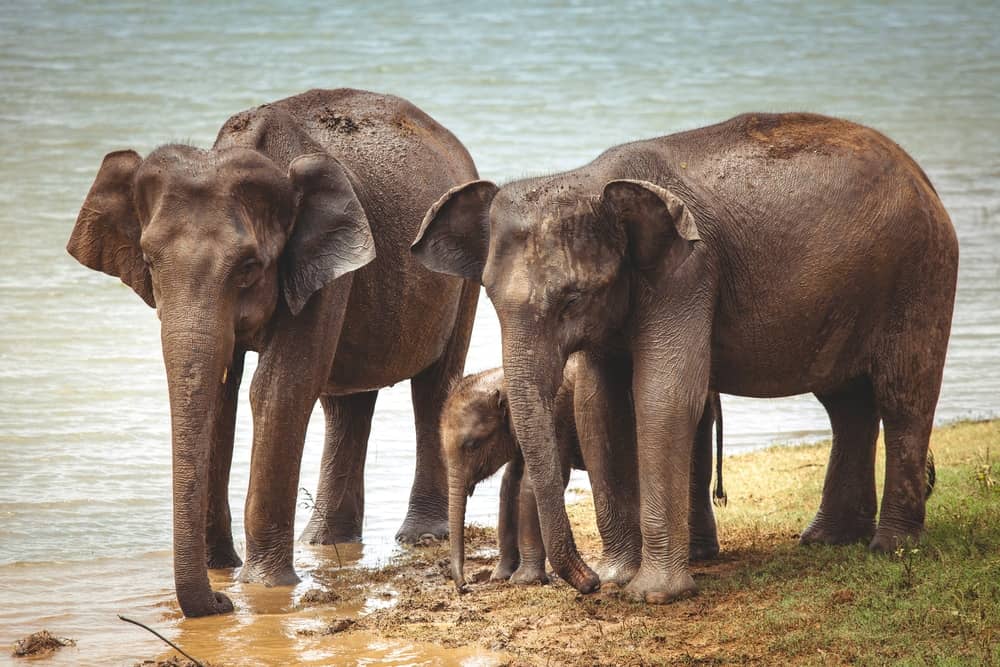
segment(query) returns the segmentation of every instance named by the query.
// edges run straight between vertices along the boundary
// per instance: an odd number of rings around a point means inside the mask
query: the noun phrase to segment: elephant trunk
[[[464,529],[467,499],[467,490],[465,481],[457,470],[449,472],[449,529],[451,553],[450,563],[453,582],[459,592],[467,592],[467,587],[464,572],[465,547],[464,542]]]
[[[233,610],[230,601],[221,593],[212,593],[207,574],[206,539],[206,520],[209,470],[214,422],[219,408],[233,348],[233,332],[213,325],[220,320],[218,313],[194,312],[190,309],[175,317],[165,308],[162,313],[161,341],[167,377],[172,427],[174,573],[177,598],[184,616],[191,617],[222,613]]]
[[[514,428],[536,498],[543,540],[548,558],[556,573],[582,593],[591,593],[599,588],[600,580],[581,558],[576,548],[565,507],[562,470],[556,438],[554,412],[555,394],[561,383],[566,356],[557,350],[538,351],[538,336],[504,336],[504,371],[507,384],[509,406]]]

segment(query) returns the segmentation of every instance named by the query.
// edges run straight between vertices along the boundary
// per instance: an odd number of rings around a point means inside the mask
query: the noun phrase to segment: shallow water
[[[236,604],[236,613],[199,619],[183,619],[173,602],[170,551],[156,551],[129,560],[102,558],[85,561],[19,563],[5,567],[3,583],[16,582],[16,587],[35,591],[36,614],[28,614],[22,605],[0,607],[0,627],[14,639],[46,627],[57,635],[79,639],[76,646],[63,648],[44,659],[46,665],[129,664],[142,659],[163,658],[178,654],[146,631],[116,619],[119,613],[154,626],[160,633],[167,626],[171,640],[197,659],[217,664],[265,667],[293,664],[310,665],[359,664],[397,666],[416,665],[462,665],[466,667],[485,667],[500,664],[499,656],[477,649],[448,649],[398,640],[387,640],[360,632],[332,635],[321,634],[335,619],[352,618],[395,602],[395,593],[389,589],[378,591],[362,604],[331,604],[319,608],[298,605],[303,592],[315,586],[308,575],[318,563],[330,558],[329,547],[304,548],[295,562],[305,581],[294,588],[269,588],[236,583],[228,571],[211,572],[212,587],[226,592]],[[358,561],[361,549],[341,548],[346,567]],[[16,593],[0,586],[6,600]]]
[[[272,623],[272,615],[251,613],[264,598],[236,592],[242,613],[221,621],[179,621],[170,592],[170,472],[167,400],[155,314],[117,280],[83,269],[63,249],[80,205],[105,152],[129,146],[145,154],[160,143],[181,140],[208,147],[225,118],[239,110],[315,87],[351,86],[401,94],[425,109],[465,141],[485,178],[501,180],[578,166],[612,144],[704,125],[746,110],[811,110],[848,117],[875,126],[903,145],[929,173],[957,227],[963,257],[952,340],[937,421],[1000,414],[1000,44],[995,3],[981,0],[941,13],[899,2],[864,8],[853,3],[756,3],[721,10],[715,3],[586,3],[466,2],[459,11],[429,3],[295,3],[295,9],[251,2],[222,8],[184,0],[156,5],[123,1],[101,3],[43,0],[0,11],[0,184],[0,603],[0,644],[40,627],[82,640],[66,664],[123,663],[158,652],[156,641],[114,619],[114,613],[133,614],[214,655],[210,642],[253,624]],[[413,430],[408,388],[404,382],[379,397],[368,460],[364,563],[373,564],[389,556],[412,478]],[[769,401],[724,398],[728,451],[828,434],[826,415],[811,396]],[[469,372],[499,365],[499,332],[491,306],[482,300],[467,366]],[[231,490],[235,534],[240,537],[249,458],[249,409],[243,395]],[[328,660],[388,664],[462,660],[391,644]],[[321,422],[313,421],[305,450],[302,486],[314,490],[322,440]],[[470,518],[495,522],[496,482],[471,499]],[[301,662],[323,649],[289,642]],[[274,628],[294,626],[296,616],[277,614]]]

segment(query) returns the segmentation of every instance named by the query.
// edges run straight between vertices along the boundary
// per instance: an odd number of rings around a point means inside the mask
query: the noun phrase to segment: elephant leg
[[[884,427],[885,457],[885,478],[877,529],[868,548],[877,552],[891,552],[908,543],[919,539],[923,532],[928,481],[927,464],[930,437],[941,384],[951,326],[954,282],[948,280],[924,281],[925,292],[918,298],[910,292],[900,294],[895,305],[900,311],[892,331],[886,332],[874,359],[872,376],[876,402]],[[949,257],[927,256],[928,267],[914,267],[914,276],[929,276],[949,262]],[[949,236],[950,232],[943,228],[939,233]]]
[[[602,539],[602,553],[596,572],[602,582],[624,585],[635,575],[641,561],[641,535],[638,522],[638,500],[635,435],[631,397],[631,366],[627,358],[600,358],[590,353],[578,357],[576,384],[574,388],[574,412],[581,453],[590,479],[598,529]]]
[[[499,560],[491,576],[491,580],[508,580],[520,564],[520,554],[518,546],[518,533],[519,491],[523,474],[523,458],[518,456],[507,464],[502,480],[500,490],[499,513],[497,532],[498,536]]]
[[[432,365],[411,379],[411,392],[416,428],[416,458],[415,475],[405,519],[396,536],[397,542],[416,543],[427,534],[440,540],[448,535],[448,511],[446,465],[441,456],[440,429],[440,416],[449,388],[463,373],[479,292],[479,285],[467,282],[463,286],[454,328],[442,356]]]
[[[241,567],[242,561],[234,547],[231,524],[231,514],[228,494],[238,396],[244,365],[245,351],[237,350],[233,357],[215,417],[210,454],[208,501],[206,520],[206,543],[207,565],[211,570]]]
[[[312,544],[331,544],[361,541],[364,512],[364,472],[369,434],[378,391],[364,393],[339,397],[323,396],[321,400],[326,420],[325,442],[315,503],[310,520],[300,537],[300,541]]]
[[[671,296],[663,301],[664,307],[688,315],[684,318],[676,318],[672,312],[650,313],[657,325],[640,327],[633,342],[633,385],[640,493],[640,527],[642,535],[642,560],[639,570],[624,590],[629,597],[659,604],[695,594],[697,589],[689,568],[689,518],[693,444],[708,394],[710,355],[711,307],[705,301],[711,291],[689,290],[676,273]]]
[[[816,395],[828,412],[833,432],[833,441],[819,511],[800,537],[800,543],[844,544],[870,540],[875,530],[876,494],[874,473],[876,444],[879,426],[879,418],[872,385],[868,377],[861,377],[834,392]]]
[[[715,559],[720,551],[711,495],[713,427],[716,419],[713,405],[710,399],[706,404],[700,421],[697,427],[692,455],[692,472],[691,476],[689,521],[690,535],[689,556],[691,561]]]
[[[912,353],[908,356],[905,349],[894,348],[896,372],[884,372],[875,377],[876,401],[883,420],[886,462],[885,479],[877,528],[869,546],[872,551],[890,552],[919,539],[923,531],[928,484],[928,464],[929,442],[944,363],[944,344],[939,345],[940,354],[934,355],[934,347],[928,341],[929,353],[924,350],[922,338],[922,354]],[[918,330],[931,341],[944,329],[943,340],[947,342],[947,328],[927,326]],[[923,363],[914,369],[912,359],[918,359]]]
[[[349,275],[339,279],[313,296],[300,313],[294,317],[285,312],[279,321],[273,325],[273,333],[267,347],[261,354],[250,392],[254,426],[250,482],[245,509],[246,555],[239,577],[241,581],[277,585],[290,585],[299,582],[293,566],[294,523],[301,458],[307,426],[313,408],[330,375],[352,280]]]
[[[520,565],[510,578],[512,584],[521,585],[550,583],[545,569],[546,557],[539,519],[536,499],[530,482],[525,476],[522,480],[518,504],[518,547],[520,555]]]

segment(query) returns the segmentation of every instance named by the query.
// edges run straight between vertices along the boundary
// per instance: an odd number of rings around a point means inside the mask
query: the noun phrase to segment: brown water
[[[335,619],[351,618],[394,603],[396,594],[389,586],[375,587],[364,604],[298,606],[302,593],[316,587],[308,574],[317,566],[355,565],[363,554],[361,545],[341,545],[339,562],[331,547],[300,548],[296,565],[305,580],[294,588],[273,589],[235,582],[230,571],[212,571],[212,588],[227,592],[238,610],[234,614],[196,619],[183,619],[173,597],[170,552],[156,552],[125,560],[102,558],[87,561],[18,563],[4,568],[0,597],[5,602],[0,609],[0,645],[9,646],[14,640],[43,628],[78,641],[76,646],[64,648],[43,659],[46,665],[129,665],[145,659],[166,658],[177,653],[144,630],[116,619],[119,613],[151,626],[197,659],[225,665],[258,666],[358,664],[388,666],[431,665],[457,665],[483,667],[500,664],[503,657],[476,648],[450,649],[404,641],[383,639],[359,632],[330,635],[320,634]],[[7,658],[5,648],[0,664]]]
[[[666,4],[639,0],[604,3],[469,0],[458,8],[430,2],[173,2],[37,0],[4,3],[0,16],[0,466],[0,645],[42,627],[80,642],[50,659],[53,664],[122,664],[161,653],[159,640],[114,618],[120,612],[162,629],[202,658],[249,664],[327,663],[396,664],[460,663],[470,655],[366,638],[297,636],[295,629],[319,625],[330,615],[364,610],[292,611],[309,581],[291,591],[264,591],[219,581],[235,598],[238,612],[223,619],[181,621],[171,598],[169,418],[156,315],[116,279],[88,271],[66,255],[64,245],[104,152],[131,147],[145,155],[159,143],[181,140],[208,147],[224,120],[235,111],[316,87],[353,86],[404,95],[439,120],[467,144],[483,176],[497,181],[578,166],[611,145],[712,123],[745,111],[807,110],[847,117],[880,129],[902,145],[926,169],[955,223],[962,249],[954,330],[936,420],[1000,415],[1000,33],[996,0],[972,0],[944,10],[913,2],[853,3],[757,2],[738,6],[705,0]],[[407,382],[379,393],[366,471],[365,545],[357,561],[372,566],[391,556],[413,474],[414,435]],[[723,398],[728,452],[829,433],[826,414],[812,396],[763,401]],[[245,392],[239,414],[230,498],[239,550],[249,461],[250,419]],[[470,373],[500,364],[499,328],[491,306],[482,300],[466,367]],[[324,429],[316,418],[306,439],[301,486],[315,491]],[[495,523],[497,483],[478,489],[469,506],[470,520]],[[308,572],[329,557],[297,545],[300,572]],[[297,516],[299,530],[309,518],[304,509]]]

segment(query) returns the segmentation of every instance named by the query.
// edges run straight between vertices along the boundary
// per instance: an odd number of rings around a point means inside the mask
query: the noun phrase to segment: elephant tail
[[[727,505],[727,496],[724,490],[722,470],[723,458],[723,420],[720,394],[716,392],[713,398],[713,409],[715,420],[716,442],[716,481],[713,493],[713,503],[717,506],[723,507]]]
[[[933,492],[936,481],[936,470],[933,452],[928,449],[926,463],[926,476],[925,499],[929,499]]]

